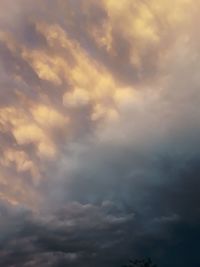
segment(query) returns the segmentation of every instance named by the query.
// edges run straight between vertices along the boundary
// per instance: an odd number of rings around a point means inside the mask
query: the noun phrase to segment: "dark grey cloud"
[[[119,210],[115,211],[112,203],[105,203],[101,206],[94,206],[89,204],[83,205],[76,203],[69,203],[64,209],[60,210],[54,214],[49,215],[45,214],[38,216],[23,210],[14,211],[7,207],[1,207],[1,216],[3,216],[3,220],[1,224],[2,237],[1,242],[1,259],[0,261],[3,266],[35,266],[35,264],[44,264],[44,266],[63,266],[67,264],[86,266],[90,263],[95,263],[99,258],[100,262],[102,256],[112,250],[112,246],[118,246],[126,232],[129,222],[134,221],[134,214],[127,215]],[[110,260],[115,261],[113,256]]]
[[[37,214],[18,208],[18,212],[13,208],[1,206],[1,245],[1,265],[6,266],[34,266],[39,263],[45,266],[64,266],[68,264],[78,266],[86,266],[90,264],[110,266],[119,266],[130,257],[138,257],[151,256],[161,266],[186,266],[190,263],[197,267],[199,263],[198,253],[199,219],[199,210],[198,206],[199,198],[198,190],[199,186],[199,162],[197,155],[189,159],[166,157],[160,161],[159,166],[155,170],[155,174],[159,169],[164,183],[154,185],[140,184],[140,190],[136,189],[129,183],[130,190],[132,194],[126,202],[122,193],[118,191],[118,201],[105,201],[100,204],[83,204],[68,201],[62,209]],[[134,194],[142,195],[139,203],[135,202]],[[89,198],[90,192],[82,192],[88,196],[84,198]],[[152,178],[147,175],[146,179]],[[128,194],[127,189],[123,190]]]

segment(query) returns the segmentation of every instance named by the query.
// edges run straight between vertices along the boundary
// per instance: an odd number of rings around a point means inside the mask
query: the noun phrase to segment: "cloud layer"
[[[2,0],[0,15],[0,195],[1,202],[0,215],[2,219],[0,225],[1,241],[0,262],[2,266],[65,266],[69,264],[76,266],[120,266],[130,257],[152,256],[162,266],[187,266],[192,260],[192,266],[196,266],[200,263],[198,258],[197,247],[199,228],[198,190],[199,186],[199,140],[200,126],[199,121],[200,85],[199,72],[200,62],[198,28],[198,13],[199,1],[187,0],[176,0],[172,2],[166,0],[136,1],[126,0],[120,1],[108,0],[48,1]]]

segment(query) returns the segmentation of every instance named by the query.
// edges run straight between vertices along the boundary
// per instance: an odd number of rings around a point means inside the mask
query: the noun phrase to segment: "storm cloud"
[[[50,266],[121,266],[130,258],[141,258],[149,256],[160,266],[168,267],[189,266],[199,266],[200,261],[198,249],[200,214],[198,206],[199,201],[200,149],[200,108],[199,74],[200,62],[198,27],[200,1],[186,0],[153,0],[147,1],[87,0],[29,1],[21,0],[2,0],[0,4],[0,220],[0,265],[7,267]]]

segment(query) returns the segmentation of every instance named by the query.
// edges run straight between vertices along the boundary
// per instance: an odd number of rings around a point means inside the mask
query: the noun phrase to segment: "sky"
[[[200,119],[200,57],[199,16],[200,0],[32,0],[0,0],[0,266],[5,267],[119,267],[126,263],[129,259],[149,257],[160,267],[200,267],[199,245],[200,235]]]

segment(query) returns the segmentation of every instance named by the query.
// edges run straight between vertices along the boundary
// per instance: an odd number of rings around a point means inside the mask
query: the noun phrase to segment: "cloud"
[[[173,266],[173,257],[177,260],[174,266],[186,265],[188,260],[186,254],[187,242],[196,244],[195,230],[198,234],[199,212],[198,208],[199,144],[199,51],[197,2],[189,0],[161,1],[115,1],[111,0],[105,1],[46,1],[40,2],[19,0],[15,2],[2,0],[0,16],[0,192],[2,221],[0,225],[1,241],[0,266],[57,266],[76,265],[115,266],[122,263],[130,256],[143,256],[149,253],[163,266]],[[195,265],[198,261],[194,245],[190,251]],[[171,245],[177,255],[170,256]]]
[[[97,251],[103,252],[105,250],[110,248],[113,244],[118,243],[118,238],[124,235],[122,228],[126,228],[126,224],[133,219],[133,215],[126,215],[120,212],[111,212],[115,208],[112,203],[105,203],[99,207],[88,204],[84,205],[77,203],[72,203],[55,214],[48,215],[46,214],[35,215],[21,208],[16,211],[7,206],[1,206],[1,213],[4,219],[1,223],[1,227],[4,231],[1,244],[1,263],[5,266],[10,266],[14,263],[16,267],[21,265],[30,266],[37,263],[44,264],[44,266],[54,266],[68,264],[76,265],[82,264],[86,266],[89,252],[92,256],[91,263],[98,257]],[[3,222],[7,222],[9,219],[10,223],[4,225]],[[94,234],[96,238],[94,240]]]

